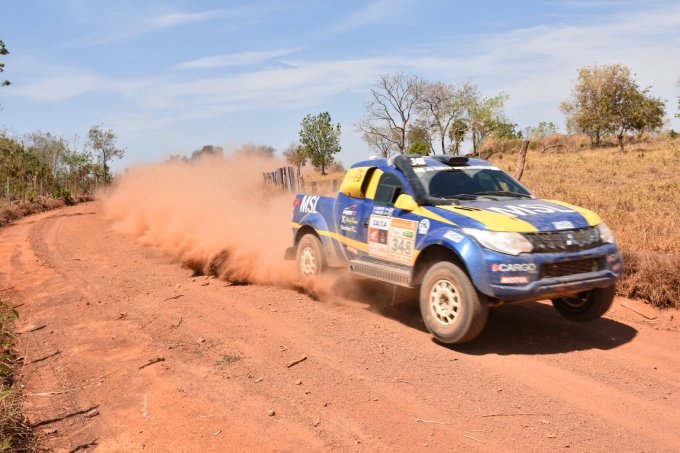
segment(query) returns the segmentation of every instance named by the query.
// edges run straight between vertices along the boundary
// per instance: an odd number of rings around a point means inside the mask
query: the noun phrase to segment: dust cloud
[[[114,230],[138,237],[142,244],[158,248],[171,255],[199,275],[212,275],[234,283],[252,283],[294,287],[299,287],[295,263],[283,259],[284,250],[292,243],[291,223],[293,195],[273,191],[264,187],[262,173],[284,165],[274,160],[248,156],[229,158],[218,156],[207,156],[193,161],[185,162],[177,161],[134,167],[121,176],[114,189],[103,198],[106,215],[114,221]]]

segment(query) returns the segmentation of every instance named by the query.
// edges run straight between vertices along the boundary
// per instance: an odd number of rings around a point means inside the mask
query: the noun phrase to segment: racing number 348
[[[410,255],[412,248],[412,241],[408,239],[395,237],[391,241],[391,252],[406,255]]]

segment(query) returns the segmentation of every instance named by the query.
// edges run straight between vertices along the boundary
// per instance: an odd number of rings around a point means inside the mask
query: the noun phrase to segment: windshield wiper
[[[474,200],[478,198],[476,194],[457,194],[455,195],[450,195],[442,197],[442,198],[447,199],[470,200]]]
[[[475,195],[489,195],[506,196],[518,198],[532,198],[532,196],[531,195],[514,192],[504,191],[485,191],[483,192],[476,192]]]

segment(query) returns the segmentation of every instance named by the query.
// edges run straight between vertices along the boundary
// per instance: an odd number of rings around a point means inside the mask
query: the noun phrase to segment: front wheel
[[[423,279],[420,291],[420,309],[423,320],[427,328],[438,341],[450,344],[461,343],[472,340],[480,334],[485,327],[488,316],[488,304],[481,298],[468,277],[461,268],[450,262],[445,261],[433,265],[426,273]]]
[[[579,322],[584,322],[596,319],[604,315],[613,303],[615,292],[615,286],[603,288],[598,288],[583,292],[571,297],[556,298],[552,300],[553,305],[562,316],[572,321]]]
[[[298,272],[301,277],[306,279],[318,275],[326,269],[326,262],[322,244],[316,235],[309,233],[302,237],[298,244],[296,257]]]

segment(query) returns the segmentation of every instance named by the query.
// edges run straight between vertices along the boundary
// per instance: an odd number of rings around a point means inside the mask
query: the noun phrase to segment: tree
[[[678,96],[678,113],[676,113],[675,117],[678,118],[680,118],[680,96]],[[680,77],[676,83],[676,86],[680,87]]]
[[[446,139],[451,137],[449,130],[453,124],[464,119],[467,114],[472,97],[476,89],[473,85],[467,82],[457,87],[452,85],[439,82],[434,83],[423,81],[421,85],[419,99],[416,105],[419,116],[423,122],[428,125],[431,137],[438,139],[442,155],[447,152]]]
[[[109,173],[108,162],[113,158],[122,158],[125,152],[125,148],[117,148],[115,143],[116,137],[115,133],[111,130],[104,131],[101,125],[95,125],[90,128],[88,132],[88,145],[98,156],[103,168],[104,183],[108,183],[110,179]]]
[[[205,145],[199,150],[193,151],[189,160],[195,161],[204,157],[211,156],[223,157],[223,149],[221,146]]]
[[[460,145],[463,141],[469,130],[468,120],[463,118],[454,120],[449,129],[448,133],[449,135],[450,145],[449,149],[452,154],[457,155],[460,153]]]
[[[429,155],[433,152],[430,140],[430,136],[428,130],[423,127],[417,126],[412,126],[407,133],[408,145],[408,152],[414,154]]]
[[[472,139],[473,149],[473,154],[477,155],[480,147],[486,138],[487,138],[496,130],[504,128],[508,123],[503,110],[505,103],[508,98],[507,94],[501,93],[492,97],[484,98],[475,88],[475,93],[472,94],[468,117],[468,129]]]
[[[589,134],[594,145],[598,145],[603,134],[614,134],[622,151],[624,150],[624,135],[630,131],[652,130],[661,126],[665,110],[663,100],[649,96],[649,87],[641,90],[633,79],[629,67],[617,64],[600,66],[596,65],[580,68],[577,82],[573,88],[571,99],[563,102],[560,107],[567,118],[568,130]]]
[[[549,136],[557,134],[558,130],[556,125],[552,122],[541,121],[536,127],[532,128],[531,133],[531,138],[540,140],[545,138]]]
[[[372,88],[370,100],[365,104],[367,114],[357,125],[358,129],[362,131],[364,138],[368,137],[372,143],[387,142],[392,143],[399,153],[405,153],[407,146],[407,136],[408,128],[414,116],[416,105],[420,99],[422,82],[417,78],[400,72],[393,75],[387,74],[380,75],[376,87]]]
[[[284,150],[283,155],[287,163],[295,166],[298,171],[306,164],[307,159],[307,155],[306,151],[303,146],[295,142],[293,142]]]
[[[330,114],[327,112],[323,112],[317,115],[308,114],[303,120],[301,125],[302,127],[299,133],[301,142],[310,161],[316,168],[321,170],[322,175],[326,175],[326,167],[333,163],[334,159],[334,154],[338,153],[341,149],[339,138],[341,130],[339,123],[333,126]]]
[[[0,41],[0,56],[8,55],[9,53],[3,41],[1,39]],[[0,86],[6,86],[10,85],[10,81],[6,80],[2,81],[0,81]],[[4,72],[4,63],[0,62],[0,73]]]
[[[378,156],[387,158],[396,151],[397,147],[396,144],[399,140],[398,137],[398,132],[393,129],[377,127],[374,127],[373,132],[364,132],[362,135],[363,140],[367,143],[370,149],[376,151]]]
[[[235,152],[236,155],[247,156],[256,156],[266,158],[274,158],[275,149],[271,146],[265,145],[257,145],[253,143],[246,143],[237,150]]]
[[[60,167],[63,162],[63,156],[67,153],[68,147],[66,141],[61,137],[55,136],[48,132],[46,133],[39,130],[38,131],[26,134],[25,137],[25,146],[29,149],[48,165],[53,176],[57,177],[61,169]]]

